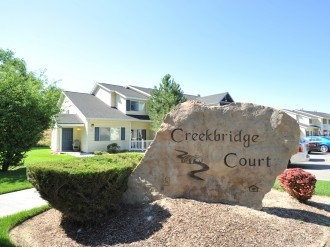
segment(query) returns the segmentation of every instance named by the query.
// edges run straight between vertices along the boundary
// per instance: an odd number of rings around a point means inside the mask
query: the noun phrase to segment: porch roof
[[[58,125],[75,125],[80,126],[84,125],[84,123],[77,114],[60,114],[56,116],[56,121]]]

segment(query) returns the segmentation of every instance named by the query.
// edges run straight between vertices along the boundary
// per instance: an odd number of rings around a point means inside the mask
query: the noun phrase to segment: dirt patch
[[[200,202],[186,199],[172,199],[168,198],[157,201],[151,204],[136,205],[134,206],[122,205],[118,213],[97,227],[84,227],[74,224],[62,219],[61,213],[53,209],[47,211],[27,221],[11,230],[11,239],[18,245],[23,247],[68,246],[264,246],[330,246],[330,197],[314,196],[307,204],[303,204],[292,198],[287,193],[273,190],[265,196],[263,203],[263,211],[258,211],[244,207],[221,204]]]

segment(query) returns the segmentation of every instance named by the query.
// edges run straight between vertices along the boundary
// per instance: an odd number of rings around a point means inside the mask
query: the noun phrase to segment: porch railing
[[[131,140],[129,141],[129,145],[130,151],[144,151],[148,148],[152,141],[153,140],[145,140],[141,139],[143,140]]]

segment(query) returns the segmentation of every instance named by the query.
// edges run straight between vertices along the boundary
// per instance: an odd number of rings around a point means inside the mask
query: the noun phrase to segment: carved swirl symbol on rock
[[[196,173],[203,172],[209,170],[209,166],[203,163],[202,164],[202,159],[200,156],[196,156],[188,154],[188,152],[182,150],[178,150],[174,149],[177,151],[183,154],[177,155],[177,156],[181,161],[181,163],[194,164],[200,165],[202,168],[202,169],[191,171],[187,174],[191,177],[198,180],[205,180],[195,175]]]

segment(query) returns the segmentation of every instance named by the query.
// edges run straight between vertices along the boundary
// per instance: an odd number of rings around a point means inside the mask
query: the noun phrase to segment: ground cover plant
[[[7,216],[0,218],[0,246],[5,247],[15,247],[15,245],[10,241],[9,232],[12,228],[26,220],[36,215],[49,209],[51,207],[47,206],[44,206],[40,207],[25,211],[12,215]]]
[[[127,180],[132,171],[142,158],[143,153],[122,153],[114,155],[104,155],[72,160],[63,160],[34,163],[27,166],[27,174],[29,180],[39,192],[42,198],[48,201],[52,207],[62,212],[64,217],[74,221],[85,223],[91,223],[101,221],[108,215],[118,207],[122,194],[127,189]]]

